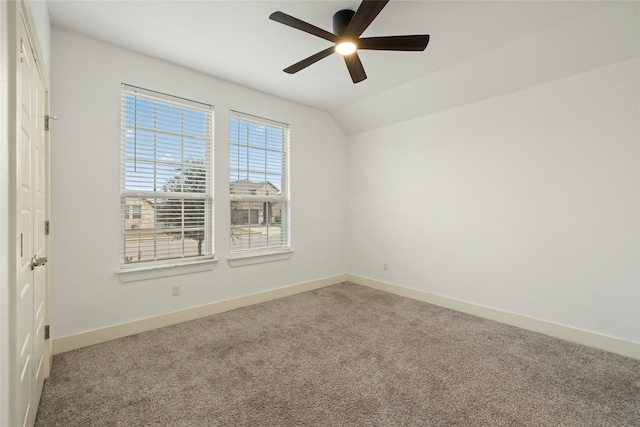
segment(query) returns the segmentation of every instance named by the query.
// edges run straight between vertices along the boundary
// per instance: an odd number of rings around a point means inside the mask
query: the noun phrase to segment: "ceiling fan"
[[[386,5],[389,0],[363,0],[356,12],[348,9],[338,11],[333,17],[333,33],[327,31],[279,11],[273,13],[268,17],[272,20],[308,33],[332,42],[334,45],[288,67],[282,71],[293,74],[334,53],[342,54],[354,84],[360,82],[367,78],[363,65],[357,53],[357,49],[364,50],[419,51],[424,51],[429,41],[429,35],[405,35],[361,38],[360,36],[372,22]]]

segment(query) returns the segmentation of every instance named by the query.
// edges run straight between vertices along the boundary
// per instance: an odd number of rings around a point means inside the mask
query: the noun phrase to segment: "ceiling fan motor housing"
[[[335,35],[341,36],[343,35],[347,27],[355,14],[355,11],[346,9],[336,12],[333,16],[333,31]]]

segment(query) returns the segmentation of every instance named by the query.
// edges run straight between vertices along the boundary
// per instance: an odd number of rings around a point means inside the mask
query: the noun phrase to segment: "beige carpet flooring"
[[[212,426],[640,426],[640,361],[586,347],[417,301],[347,283],[337,285],[61,354],[54,357],[51,377],[46,381],[36,422],[36,426]]]

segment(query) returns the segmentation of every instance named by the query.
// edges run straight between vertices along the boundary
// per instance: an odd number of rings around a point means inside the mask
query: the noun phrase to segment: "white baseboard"
[[[442,296],[401,286],[359,276],[348,274],[346,280],[353,283],[421,301],[492,320],[584,345],[634,358],[640,360],[640,343],[628,341],[613,337],[529,317]]]
[[[53,340],[53,354],[58,354],[80,348],[160,328],[252,305],[289,296],[343,282],[347,280],[347,274],[331,277],[266,291],[237,298],[196,307],[151,318],[134,321],[60,338]]]
[[[633,342],[571,327],[500,310],[376,280],[355,275],[345,274],[245,296],[231,300],[223,301],[163,315],[112,326],[56,339],[52,341],[53,355],[135,334],[152,330],[272,300],[281,298],[347,281],[360,285],[406,297],[466,313],[588,346],[634,358],[640,359],[640,344]]]

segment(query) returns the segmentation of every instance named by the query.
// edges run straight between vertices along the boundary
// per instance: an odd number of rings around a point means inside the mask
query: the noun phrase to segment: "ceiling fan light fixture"
[[[344,56],[349,55],[355,52],[357,48],[357,47],[354,43],[348,41],[337,43],[335,49],[336,53],[337,53]]]

